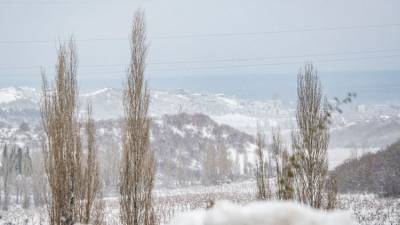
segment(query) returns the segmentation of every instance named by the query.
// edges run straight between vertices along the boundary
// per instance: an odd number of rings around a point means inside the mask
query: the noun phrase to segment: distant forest
[[[355,192],[366,192],[375,193],[386,196],[400,196],[400,140],[377,153],[371,153],[364,155],[359,158],[352,159],[345,162],[339,166],[332,172],[336,178],[337,181],[338,191],[342,193]]]

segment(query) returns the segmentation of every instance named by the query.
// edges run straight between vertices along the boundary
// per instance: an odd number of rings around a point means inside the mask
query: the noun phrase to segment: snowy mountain
[[[218,122],[232,125],[234,127],[249,133],[254,133],[258,122],[267,127],[275,126],[279,123],[283,129],[291,127],[292,125],[291,111],[283,106],[282,102],[278,100],[258,101],[238,98],[233,96],[227,96],[223,94],[204,94],[187,92],[183,90],[161,91],[152,91],[150,112],[153,117],[159,117],[165,114],[175,114],[183,112],[192,113],[201,113],[206,114]],[[36,121],[34,117],[40,118],[38,115],[40,95],[40,90],[29,88],[6,88],[0,90],[0,115],[7,120],[13,119],[17,120],[19,115],[23,119]],[[85,112],[85,106],[89,101],[93,104],[94,112],[95,119],[116,119],[121,117],[123,113],[122,104],[122,94],[121,89],[105,88],[98,90],[80,94],[80,106],[81,112]],[[26,110],[31,116],[20,114]]]
[[[160,117],[165,114],[175,114],[183,112],[190,113],[202,113],[207,115],[220,124],[228,124],[235,128],[253,135],[256,130],[257,124],[268,133],[272,127],[278,126],[288,138],[290,136],[290,132],[295,126],[295,104],[284,104],[279,100],[270,100],[260,101],[219,94],[195,93],[182,90],[178,90],[164,91],[156,90],[152,92],[150,112],[153,117]],[[0,89],[0,123],[12,124],[15,128],[23,121],[28,121],[32,124],[38,122],[40,118],[39,112],[40,90],[26,87],[12,87]],[[341,130],[349,128],[355,125],[364,124],[368,127],[377,127],[373,124],[388,123],[399,120],[400,116],[400,107],[389,105],[369,105],[356,104],[345,107],[344,113],[335,115],[335,123],[333,129],[334,133],[341,133]],[[117,119],[121,117],[123,113],[122,104],[122,93],[120,89],[106,88],[80,94],[80,109],[82,113],[85,112],[85,105],[90,101],[93,105],[95,119]],[[340,142],[335,140],[333,143]]]
[[[36,121],[39,117],[39,108],[40,92],[32,88],[22,87],[12,87],[0,89],[0,123],[19,123],[23,121]]]
[[[282,102],[278,100],[258,101],[242,99],[232,96],[226,96],[223,94],[215,94],[193,93],[182,90],[174,90],[172,91],[152,91],[150,111],[151,115],[155,117],[159,117],[165,114],[175,114],[183,112],[192,113],[201,113],[206,114],[218,122],[231,125],[236,128],[249,133],[255,133],[257,122],[264,124],[269,127],[281,122],[280,124],[290,124],[290,111],[284,108]],[[114,119],[122,116],[122,104],[121,100],[122,94],[120,89],[103,89],[101,90],[81,95],[81,101],[84,106],[86,102],[91,101],[95,110],[95,116],[99,119]]]
[[[203,145],[218,143],[215,139],[218,130],[232,131],[230,135],[231,139],[224,141],[228,148],[232,148],[236,151],[230,151],[231,157],[240,164],[240,172],[245,170],[244,156],[250,158],[252,156],[236,155],[248,147],[241,144],[252,143],[250,135],[255,133],[257,124],[266,132],[268,142],[270,136],[269,133],[273,127],[279,126],[286,142],[290,142],[290,134],[296,123],[295,118],[295,104],[284,104],[278,100],[257,101],[219,94],[195,93],[182,90],[164,91],[156,90],[152,93],[150,112],[153,118],[153,143],[158,152],[175,151],[181,148],[188,154],[186,158],[194,172],[198,166],[198,162],[192,162],[189,158],[199,159],[204,156],[198,152],[198,141]],[[390,144],[400,138],[400,107],[389,105],[358,105],[345,106],[343,114],[335,114],[331,136],[330,151],[330,158],[334,161],[332,165],[336,165],[349,157],[351,148],[361,148],[366,151],[371,148],[378,148]],[[40,95],[40,90],[24,87],[0,88],[0,140],[4,143],[18,143],[22,145],[28,145],[34,148],[38,148],[38,140],[40,133],[40,113],[39,109]],[[100,138],[103,148],[119,148],[119,129],[118,120],[123,116],[122,103],[122,93],[120,89],[106,88],[80,94],[80,112],[85,114],[85,105],[90,101],[93,105],[94,115],[98,122]],[[244,159],[236,160],[236,156]],[[230,125],[229,130],[224,124]],[[181,142],[181,146],[176,145]]]
[[[3,107],[8,105],[10,107],[18,105],[25,103],[29,103],[34,104],[38,103],[40,98],[40,92],[33,88],[23,87],[11,87],[7,88],[4,88],[0,89],[0,103]]]

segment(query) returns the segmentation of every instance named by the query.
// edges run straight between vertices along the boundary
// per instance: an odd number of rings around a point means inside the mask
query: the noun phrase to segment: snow
[[[198,131],[197,127],[192,124],[187,124],[189,125],[185,125],[183,126],[184,130],[188,131],[192,133],[197,133]]]
[[[237,152],[234,159],[236,163],[236,160],[239,164],[239,170],[241,175],[245,174],[244,173],[245,165],[244,159],[244,155],[240,153]]]
[[[210,199],[216,199],[217,203],[213,210],[217,209],[218,215],[222,215],[219,200],[224,199],[242,204],[247,204],[255,199],[255,182],[246,181],[210,186],[205,186],[199,185],[172,189],[159,187],[154,190],[155,205],[155,211],[161,225],[179,225],[183,224],[188,225],[200,225],[204,224],[204,219],[208,214],[210,210],[199,210],[188,214],[192,216],[187,224],[187,213],[179,215],[179,213],[189,212],[191,210],[204,208],[208,204]],[[338,209],[349,210],[355,220],[361,225],[376,225],[397,224],[400,219],[399,207],[400,203],[400,199],[396,198],[380,198],[379,196],[368,194],[347,194],[338,196]],[[47,218],[47,208],[43,207],[26,209],[22,209],[20,205],[16,206],[13,203],[9,211],[0,211],[0,224],[26,225],[49,224]],[[119,221],[119,205],[118,196],[108,193],[106,197],[102,199],[105,201],[105,224],[112,224],[116,225],[121,224]],[[300,206],[293,203],[287,203],[294,206],[295,210],[290,211],[290,215],[297,210],[306,217],[314,216],[321,213],[320,217],[334,218],[331,223],[325,225],[342,225],[338,221],[335,215],[339,214],[340,218],[346,217],[346,213],[323,213],[314,210],[304,209]],[[283,212],[287,212],[293,208],[285,207],[281,210],[275,205],[268,207],[268,212],[261,211],[265,217],[273,215]],[[244,212],[241,207],[237,205],[233,205],[233,209],[229,207],[223,215],[232,214],[232,211],[237,212]],[[300,219],[302,223],[295,223],[295,225],[318,225],[322,223],[312,223],[302,217]],[[262,223],[256,223],[252,219],[246,222],[240,225],[266,225]],[[235,220],[238,214],[242,220],[243,215],[235,212]],[[261,217],[256,213],[251,212],[252,218],[256,216]],[[177,219],[185,217],[181,224]],[[208,220],[210,225],[215,225],[214,221]],[[172,224],[171,219],[176,216],[173,215],[178,215]],[[257,208],[245,209],[248,211],[253,211]],[[242,208],[248,208],[248,204]],[[231,225],[238,225],[236,222]],[[284,225],[291,225],[289,222]],[[226,225],[224,223],[217,225]],[[351,225],[351,223],[345,223]]]
[[[178,94],[175,96],[184,100],[189,100],[189,97],[186,96],[182,94]]]
[[[81,95],[84,97],[91,97],[101,94],[105,93],[111,90],[111,88],[103,88],[89,93],[83,94]]]
[[[208,210],[204,209],[201,209],[186,213],[180,214],[171,221],[170,225],[185,225],[189,224],[194,225],[312,225],[351,225],[356,224],[349,213],[340,211],[328,212],[314,209],[292,202],[280,202],[276,201],[268,202],[253,202],[243,206],[237,205],[226,201],[216,202],[213,208]]]
[[[248,162],[253,164],[254,166],[256,163],[256,152],[257,146],[253,143],[247,142],[245,146],[246,146],[247,158]]]
[[[32,88],[24,87],[11,87],[7,88],[4,88],[0,89],[0,104],[5,104],[10,103],[16,101],[20,99],[26,99],[34,97],[37,97],[35,96],[31,96],[36,94],[35,92],[36,90]]]
[[[259,120],[259,118],[253,117],[238,113],[229,113],[222,115],[218,116],[210,115],[212,119],[221,124],[228,124],[233,127],[242,131],[244,131],[251,134],[254,134],[256,130],[257,124]]]
[[[205,138],[213,138],[212,132],[211,132],[209,128],[205,127],[203,127],[202,132],[202,136]]]
[[[223,102],[229,105],[229,106],[236,107],[240,104],[234,99],[225,97],[224,96],[220,94],[216,96],[218,97],[217,98]]]
[[[174,126],[171,126],[171,128],[173,132],[174,133],[182,137],[186,136],[185,135],[185,133],[181,130]]]
[[[151,121],[154,123],[160,126],[163,126],[164,125],[164,121],[159,118],[155,118]]]
[[[0,94],[0,103],[8,103],[16,100],[17,99],[17,95],[16,97],[15,92],[7,92],[3,90],[2,91]]]
[[[381,115],[380,118],[384,120],[386,120],[390,119],[390,116],[386,115]]]

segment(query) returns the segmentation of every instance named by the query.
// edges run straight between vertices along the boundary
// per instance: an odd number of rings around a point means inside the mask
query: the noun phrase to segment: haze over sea
[[[297,78],[296,74],[255,74],[251,75],[223,75],[191,77],[177,77],[173,78],[167,77],[163,79],[153,79],[152,86],[163,89],[180,88],[187,90],[202,92],[203,91],[223,93],[229,95],[234,95],[240,97],[261,100],[276,98],[283,100],[284,102],[295,101],[297,94]],[[355,92],[357,95],[355,102],[365,104],[400,104],[400,71],[386,71],[384,72],[348,72],[320,73],[321,81],[328,98],[338,97],[343,98],[350,92]]]
[[[233,95],[242,98],[261,100],[272,99],[280,99],[286,103],[296,100],[296,73],[290,74],[213,74],[207,75],[193,75],[187,76],[170,74],[163,76],[150,76],[149,79],[150,88],[155,89],[168,90],[181,89],[192,92],[209,93],[222,93],[228,95]],[[338,97],[343,99],[350,92],[354,92],[358,95],[354,103],[363,104],[387,104],[400,105],[400,71],[370,71],[368,72],[337,72],[319,73],[324,90],[328,98]],[[102,74],[95,78],[92,76],[88,77],[83,74],[79,81],[82,91],[93,90],[106,87],[119,88],[122,86],[123,76],[106,76]],[[39,75],[27,78],[19,76],[15,77],[2,77],[1,88],[12,86],[26,86],[40,88],[40,82]],[[49,73],[49,78],[53,75]]]

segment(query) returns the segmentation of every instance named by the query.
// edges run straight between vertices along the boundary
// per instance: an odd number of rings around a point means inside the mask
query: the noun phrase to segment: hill
[[[368,192],[382,194],[386,196],[400,196],[400,141],[399,141],[389,146],[384,150],[379,151],[376,153],[369,153],[357,159],[349,160],[337,167],[333,172],[337,179],[338,191],[341,192]]]
[[[173,115],[165,115],[156,118],[152,118],[151,131],[151,148],[155,151],[157,162],[157,180],[158,184],[170,185],[174,186],[178,185],[200,184],[203,177],[204,160],[207,158],[208,150],[215,150],[215,157],[219,155],[220,150],[224,149],[231,166],[232,172],[228,180],[221,177],[226,175],[222,173],[219,182],[239,179],[243,177],[251,177],[252,167],[254,164],[254,157],[255,141],[254,137],[227,125],[218,123],[206,115],[198,113],[194,114],[181,113]],[[118,163],[120,157],[122,124],[120,119],[96,120],[97,136],[97,145],[100,152],[100,160],[104,160],[103,173],[106,184],[112,186],[116,184],[119,170]],[[41,152],[41,138],[43,133],[40,124],[34,125],[26,123],[21,123],[18,127],[14,127],[7,124],[0,124],[0,144],[16,144],[21,147],[28,147],[34,153]]]

